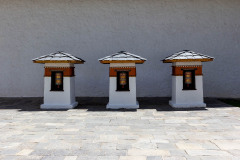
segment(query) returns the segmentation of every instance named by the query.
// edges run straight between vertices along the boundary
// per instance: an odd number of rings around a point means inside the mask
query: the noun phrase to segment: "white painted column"
[[[201,75],[197,75],[196,74],[195,79],[196,90],[183,90],[183,76],[172,76],[172,98],[169,102],[170,105],[175,108],[191,108],[202,107],[206,107],[206,104],[204,103],[203,94],[203,76]],[[184,65],[188,66],[197,65],[201,65],[201,62],[176,62],[178,63],[173,63],[173,66],[180,66]]]
[[[122,108],[129,109],[135,109],[139,108],[139,105],[136,99],[136,77],[129,77],[129,90],[131,91],[117,91],[117,77],[110,77],[109,90],[109,103],[107,104],[107,108],[110,109],[118,109]],[[112,63],[111,62],[110,67],[135,67],[135,63]]]
[[[70,109],[76,107],[78,104],[75,99],[75,77],[63,77],[63,91],[51,91],[51,77],[44,77],[44,104],[41,105],[41,109]],[[62,64],[48,64],[44,66],[58,67]],[[67,65],[66,63],[64,66]],[[72,64],[71,65],[72,67]]]

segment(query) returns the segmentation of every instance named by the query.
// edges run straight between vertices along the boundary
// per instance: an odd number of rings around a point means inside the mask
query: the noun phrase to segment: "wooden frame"
[[[193,69],[187,69],[185,70],[184,68],[183,73],[183,90],[196,90],[195,75],[195,70]],[[189,84],[186,84],[186,76],[185,78],[186,72],[191,72],[191,82],[193,83]]]
[[[51,90],[49,91],[64,91],[63,88],[63,82],[64,84],[63,77],[63,71],[52,71],[51,76]],[[56,85],[56,73],[61,73],[61,83],[62,81],[61,85]]]
[[[71,77],[75,76],[74,73],[74,68],[76,67],[45,67],[45,72],[44,76],[47,77],[51,77],[52,71],[62,71],[63,73],[63,77]]]
[[[129,72],[127,71],[117,71],[117,82],[116,91],[130,91],[129,88]],[[122,73],[126,73],[126,85],[122,86],[120,83],[120,74]]]
[[[129,77],[136,77],[136,67],[110,67],[109,70],[109,77],[117,77],[117,72],[120,71],[128,71],[129,73]]]
[[[172,75],[175,76],[182,76],[183,74],[183,70],[193,70],[194,68],[195,72],[195,75],[203,75],[202,72],[202,66],[172,66]]]

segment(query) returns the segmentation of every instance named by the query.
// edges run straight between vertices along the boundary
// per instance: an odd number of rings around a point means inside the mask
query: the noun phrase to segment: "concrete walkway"
[[[191,159],[217,160],[240,159],[240,108],[229,106],[215,99],[206,99],[208,107],[206,109],[194,110],[174,110],[167,104],[168,98],[139,98],[140,109],[128,111],[124,110],[113,111],[104,109],[108,98],[78,98],[80,105],[75,109],[64,111],[52,111],[40,110],[39,106],[42,102],[42,98],[0,98],[0,160],[12,160],[17,159],[26,160],[30,159],[71,160],[160,160],[178,160]]]

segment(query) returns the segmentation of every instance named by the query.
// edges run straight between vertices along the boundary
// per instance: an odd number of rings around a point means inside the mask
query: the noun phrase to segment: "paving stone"
[[[138,159],[136,160],[167,159],[187,159],[194,160],[229,159],[238,160],[240,156],[240,140],[239,136],[240,130],[240,108],[228,106],[224,106],[224,103],[219,103],[215,98],[213,105],[205,110],[198,110],[194,111],[188,110],[176,111],[170,108],[167,100],[151,98],[151,103],[155,103],[160,105],[148,105],[145,101],[145,105],[141,105],[136,111],[119,110],[113,111],[105,109],[105,104],[88,105],[65,111],[52,111],[40,110],[39,106],[41,102],[38,98],[12,98],[9,100],[6,98],[0,98],[0,159],[11,159],[9,160],[20,159],[24,160],[33,159],[51,159],[101,160]],[[79,99],[82,103],[82,98]]]
[[[131,147],[138,149],[157,149],[157,144],[153,143],[135,143],[131,145],[133,146]]]
[[[41,156],[17,156],[17,160],[40,160],[44,157]]]
[[[181,156],[177,157],[163,157],[163,160],[188,160],[184,157],[179,157]]]
[[[132,145],[130,144],[117,144],[116,149],[119,150],[129,150],[127,149],[132,148]]]
[[[225,150],[240,150],[240,140],[213,140],[212,142],[216,144],[220,149]]]
[[[11,149],[1,149],[0,154],[1,155],[15,155],[21,151],[21,149],[15,148]]]
[[[119,160],[146,160],[146,157],[144,156],[120,156]]]
[[[42,160],[64,160],[66,158],[63,156],[46,156],[41,159]]]
[[[77,160],[97,160],[98,158],[98,156],[78,156]]]
[[[163,160],[161,156],[149,156],[148,155],[147,160]]]
[[[36,149],[38,150],[34,150],[31,154],[32,155],[45,156],[50,156],[52,152],[50,150],[44,149]]]
[[[239,160],[239,157],[229,156],[201,156],[201,158],[200,156],[201,160]]]
[[[189,149],[193,150],[196,149],[196,150],[199,149],[197,150],[202,149],[203,149],[202,145],[196,143],[192,143],[178,142],[180,143],[176,143],[176,146],[180,149],[186,150]]]
[[[229,153],[234,156],[240,157],[240,150],[228,150]]]
[[[175,144],[165,143],[167,144],[163,143],[158,143],[157,146],[158,149],[162,149],[173,150],[177,149],[176,145]]]
[[[100,148],[103,149],[111,149],[116,150],[116,145],[118,144],[110,143],[102,143]]]
[[[151,149],[132,149],[128,150],[128,155],[135,156],[139,155],[146,156],[170,156],[170,152],[167,150]]]
[[[214,155],[221,156],[230,156],[230,154],[228,152],[219,150],[186,150],[187,153],[192,156],[216,156]]]
[[[185,150],[176,149],[172,150],[173,149],[169,150],[169,151],[172,157],[173,156],[177,157],[177,156],[181,157],[182,156],[186,156],[187,154],[185,151]]]
[[[16,155],[25,156],[23,155],[28,155],[32,152],[34,151],[31,149],[23,149],[23,150],[17,153]]]
[[[97,160],[119,160],[119,156],[99,156],[98,155]]]
[[[201,156],[193,156],[187,155],[185,156],[187,160],[202,160]],[[204,155],[204,157],[205,157],[205,156]]]
[[[1,160],[16,160],[19,156],[12,155],[8,155],[7,156],[3,156],[2,155]]]
[[[122,156],[126,155],[127,151],[125,150],[118,150],[110,149],[112,150],[108,149],[103,149],[103,151],[102,149],[98,155],[101,156]]]
[[[155,138],[150,141],[153,143],[160,143],[165,144],[169,143],[169,140],[159,139],[155,139]]]
[[[63,159],[66,160],[76,160],[77,158],[77,156],[67,156]]]

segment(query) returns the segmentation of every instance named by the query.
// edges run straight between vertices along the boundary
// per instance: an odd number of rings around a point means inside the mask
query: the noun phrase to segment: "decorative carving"
[[[45,67],[45,72],[44,76],[47,77],[51,77],[51,72],[54,71],[62,71],[63,73],[63,77],[71,77],[75,76],[74,73],[74,68],[76,67]]]
[[[117,71],[128,71],[129,73],[129,77],[136,77],[136,67],[110,67],[109,70],[109,77],[117,77]]]
[[[198,66],[194,65],[195,66],[172,66],[172,75],[175,76],[182,76],[183,74],[183,70],[195,70],[195,75],[202,75],[202,66]]]

